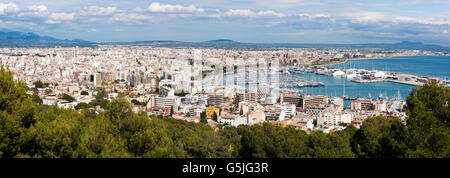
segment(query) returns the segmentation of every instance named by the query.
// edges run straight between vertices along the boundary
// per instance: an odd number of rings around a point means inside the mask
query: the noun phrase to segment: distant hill
[[[70,40],[66,39],[63,40],[47,36],[41,36],[34,33],[28,33],[13,31],[0,31],[0,47],[41,47],[64,46],[94,46],[95,43],[78,39],[74,39]]]
[[[450,53],[450,47],[441,46],[437,45],[427,45],[420,42],[413,42],[405,41],[398,43],[380,43],[358,44],[319,44],[297,43],[249,43],[237,42],[232,40],[226,39],[219,39],[202,42],[193,42],[171,41],[150,41],[128,42],[121,42],[115,44],[132,45],[139,45],[161,47],[188,47],[211,48],[246,48],[250,49],[259,48],[369,48],[392,49],[422,50],[435,51],[439,51],[447,53]]]
[[[235,41],[228,39],[216,39],[218,40],[213,40],[207,41],[205,42],[218,43],[222,43],[224,42],[231,43]]]
[[[405,41],[397,43],[380,43],[358,44],[319,44],[297,43],[253,43],[237,42],[230,39],[219,39],[201,42],[190,42],[167,40],[150,40],[126,42],[108,42],[98,43],[77,39],[70,40],[66,39],[63,40],[47,36],[40,36],[34,33],[26,33],[14,31],[0,31],[0,47],[42,47],[67,46],[94,47],[98,45],[128,45],[143,46],[166,47],[184,47],[207,48],[226,48],[230,49],[243,48],[249,49],[268,48],[370,48],[393,49],[423,50],[434,51],[438,51],[446,53],[450,53],[450,47],[435,45],[429,45],[418,42]]]

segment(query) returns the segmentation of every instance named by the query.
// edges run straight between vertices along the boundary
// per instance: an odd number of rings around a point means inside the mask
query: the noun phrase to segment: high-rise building
[[[295,94],[297,93],[293,92],[283,92],[281,93],[280,94],[280,103],[295,104],[293,105],[298,106],[300,105],[301,97]]]
[[[101,86],[102,82],[102,80],[101,73],[96,73],[92,75],[91,76],[91,80],[95,86]]]
[[[172,87],[161,85],[159,88],[159,95],[162,96],[174,96],[174,89],[170,88]]]
[[[173,108],[173,111],[176,112],[178,111],[178,105],[177,98],[179,97],[173,96],[164,97],[158,96],[153,96],[150,100],[149,106],[152,107],[159,107],[166,108],[168,109]]]
[[[301,107],[305,108],[306,107],[312,105],[326,105],[328,102],[328,96],[320,95],[316,95],[312,96],[308,95],[303,95],[301,98]]]
[[[213,94],[208,94],[208,99],[207,101],[208,105],[221,106],[223,102],[224,95],[222,94],[215,93]]]
[[[250,92],[237,92],[235,96],[236,98],[236,104],[238,107],[239,103],[240,102],[245,101],[251,103],[258,103],[258,101],[257,92],[252,92],[248,91]]]

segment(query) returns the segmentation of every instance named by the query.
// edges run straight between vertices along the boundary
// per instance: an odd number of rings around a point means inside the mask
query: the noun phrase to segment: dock
[[[417,86],[415,85],[421,86],[425,83],[420,82],[410,81],[395,80],[391,79],[354,79],[356,80],[351,80],[352,82],[363,83],[381,82],[391,82],[405,84],[412,85]]]
[[[361,83],[384,82],[391,82],[404,84],[418,86],[422,86],[426,81],[433,80],[445,85],[447,84],[443,78],[426,76],[418,75],[387,71],[376,70],[356,69],[329,69],[328,67],[316,68],[309,68],[302,70],[306,72],[311,72],[315,73],[319,75],[324,75],[333,76],[335,72],[341,70],[342,72],[336,77],[346,77],[353,72],[353,76],[357,71],[357,77],[350,80],[353,82]]]

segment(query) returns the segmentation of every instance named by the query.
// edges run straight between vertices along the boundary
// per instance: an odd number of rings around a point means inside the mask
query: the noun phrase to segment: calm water
[[[404,57],[373,59],[361,60],[351,61],[345,64],[337,65],[332,67],[339,68],[354,68],[374,70],[381,70],[398,72],[429,76],[441,77],[443,78],[445,77],[450,78],[450,56],[404,56]]]
[[[344,78],[336,78],[331,76],[317,75],[313,73],[297,73],[290,75],[304,78],[308,80],[316,80],[324,82],[325,86],[321,87],[308,87],[298,88],[303,93],[319,95],[317,94],[332,96],[343,96],[344,84],[345,82],[345,95],[352,98],[359,96],[366,97],[370,93],[372,97],[378,97],[381,93],[385,98],[386,94],[390,98],[397,96],[398,90],[405,101],[406,97],[415,86],[388,82],[360,83],[352,82]],[[369,59],[365,60],[351,61],[345,64],[337,65],[332,67],[339,68],[352,68],[384,70],[406,73],[430,76],[443,77],[450,78],[450,56],[412,56],[410,57],[402,57],[386,59]],[[345,101],[346,106],[348,106],[350,101]]]
[[[345,85],[345,95],[351,98],[354,98],[358,96],[367,97],[370,93],[372,97],[379,97],[380,93],[384,97],[388,96],[389,98],[396,97],[399,91],[401,96],[405,101],[407,96],[415,86],[405,84],[386,82],[362,83],[353,82],[344,77],[336,77],[322,75],[318,75],[314,73],[306,73],[291,73],[290,76],[299,77],[309,81],[313,80],[323,82],[326,86],[318,87],[301,87],[294,88],[300,93],[305,93],[310,95],[314,94],[314,95],[343,96],[344,92],[344,83]],[[351,61],[345,64],[336,65],[331,67],[338,68],[354,68],[374,70],[384,70],[421,75],[430,76],[443,77],[450,78],[450,56],[413,56],[409,57],[402,57],[383,59],[369,59],[365,60]],[[233,75],[227,75],[226,80],[228,84],[233,84]],[[205,85],[211,85],[211,79],[205,79]],[[251,73],[249,79],[256,80],[256,77]],[[223,81],[217,74],[215,81]],[[349,106],[350,101],[345,101],[345,105]],[[284,73],[279,77],[284,77]],[[243,78],[243,74],[239,77]],[[254,84],[250,84],[251,87]]]

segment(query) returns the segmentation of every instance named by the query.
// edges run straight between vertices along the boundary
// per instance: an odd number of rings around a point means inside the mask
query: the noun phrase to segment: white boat
[[[351,73],[353,74],[348,74],[347,77],[347,79],[352,80],[358,77],[359,76],[355,73]]]

